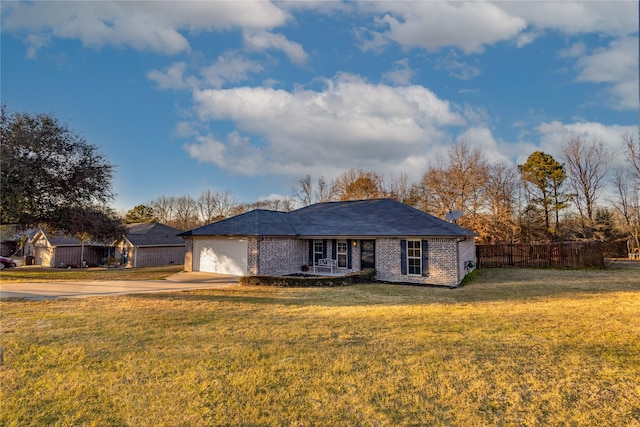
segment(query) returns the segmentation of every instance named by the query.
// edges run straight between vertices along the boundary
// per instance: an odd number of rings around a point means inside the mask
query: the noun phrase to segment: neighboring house
[[[185,255],[185,240],[177,235],[182,231],[163,224],[156,223],[127,224],[127,231],[123,239],[116,246],[116,256],[119,260],[121,265],[128,267],[139,267],[174,264],[183,264]]]
[[[256,210],[182,233],[186,240],[185,271],[213,272],[240,275],[283,275],[314,271],[314,264],[331,265],[331,271],[343,274],[375,267],[378,281],[456,286],[475,265],[475,252],[474,233],[389,198],[370,200],[319,203],[290,212]]]
[[[101,264],[109,248],[105,245],[87,241],[83,241],[74,237],[68,237],[57,234],[52,234],[40,228],[31,239],[31,246],[35,260],[35,264],[45,267],[69,267],[96,266]]]

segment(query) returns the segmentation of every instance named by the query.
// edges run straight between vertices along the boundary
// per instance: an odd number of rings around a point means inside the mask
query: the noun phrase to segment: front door
[[[375,268],[375,240],[361,240],[361,270],[367,269],[371,269]]]

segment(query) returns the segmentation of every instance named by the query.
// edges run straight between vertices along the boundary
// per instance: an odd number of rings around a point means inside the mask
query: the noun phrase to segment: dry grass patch
[[[13,301],[0,303],[5,364],[0,369],[2,396],[1,425],[381,425],[640,425],[640,280],[636,271],[618,268],[610,270],[483,270],[471,284],[457,290],[393,285],[362,285],[340,288],[298,289],[235,287],[229,289],[36,302]]]
[[[22,267],[14,269],[5,269],[0,272],[0,281],[25,282],[45,282],[68,281],[114,280],[161,280],[170,275],[183,271],[183,265],[169,265],[163,266],[132,268],[105,268],[101,267],[77,269],[65,269],[30,267]]]

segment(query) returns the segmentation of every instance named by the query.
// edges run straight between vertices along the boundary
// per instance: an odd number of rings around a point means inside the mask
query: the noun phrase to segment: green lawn
[[[211,425],[372,426],[448,425],[463,426],[500,425],[536,426],[561,425],[639,426],[640,416],[640,270],[621,266],[605,270],[482,270],[472,282],[459,289],[374,284],[337,288],[286,289],[236,286],[231,289],[45,301],[3,301],[0,305],[4,365],[0,367],[1,400],[0,425],[195,426]]]

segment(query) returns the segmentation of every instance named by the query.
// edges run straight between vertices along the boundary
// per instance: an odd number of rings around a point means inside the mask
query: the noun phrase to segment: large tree
[[[154,210],[152,207],[142,204],[136,206],[127,212],[124,219],[126,223],[130,224],[135,223],[148,223],[158,221],[154,214]]]
[[[618,199],[614,205],[623,218],[622,227],[624,231],[628,236],[628,243],[630,251],[640,250],[640,139],[636,136],[626,136],[623,138],[625,145],[625,156],[628,163],[624,169],[619,169],[616,174],[615,183],[618,194]]]
[[[203,225],[226,218],[230,215],[238,203],[232,194],[229,190],[212,192],[207,190],[202,192],[196,202],[198,212]]]
[[[103,207],[114,198],[111,188],[114,166],[92,145],[54,117],[48,114],[8,113],[5,105],[1,107],[0,130],[0,223],[5,224],[15,224],[23,228],[45,225],[69,234],[87,233],[89,218],[96,219],[96,215],[102,215],[100,223],[111,223],[112,215]],[[70,214],[75,218],[85,217],[88,221],[69,221]],[[95,233],[103,234],[103,230]]]
[[[583,228],[592,227],[594,223],[595,205],[604,183],[604,178],[608,171],[612,156],[602,143],[595,141],[587,142],[577,136],[566,141],[562,148],[563,156],[567,170],[570,186],[574,194],[573,200],[580,214]]]
[[[342,174],[332,182],[337,198],[342,201],[351,200],[359,200],[380,198],[386,196],[382,177],[378,173],[371,171],[366,171],[362,169],[350,169]]]
[[[488,213],[485,226],[487,230],[488,241],[493,243],[502,242],[515,242],[518,229],[516,218],[517,202],[517,198],[520,192],[520,183],[517,170],[512,166],[504,162],[500,162],[489,166],[489,170],[488,179],[485,188],[485,196]]]
[[[530,155],[525,163],[518,166],[523,181],[529,197],[529,203],[535,204],[541,207],[544,215],[545,225],[549,233],[557,234],[557,229],[559,222],[559,211],[567,207],[567,202],[570,196],[562,191],[562,186],[567,176],[563,165],[558,162],[550,155],[540,151],[536,151]],[[553,211],[555,214],[555,223],[553,229],[551,226],[550,215]]]
[[[462,225],[474,230],[478,231],[475,227],[479,219],[478,214],[482,211],[489,174],[489,167],[485,158],[484,151],[480,148],[472,147],[462,140],[448,148],[446,161],[441,159],[434,165],[429,166],[423,177],[420,185],[421,205],[422,210],[443,218],[451,211],[461,211],[464,215]],[[483,218],[480,222],[484,222]]]

